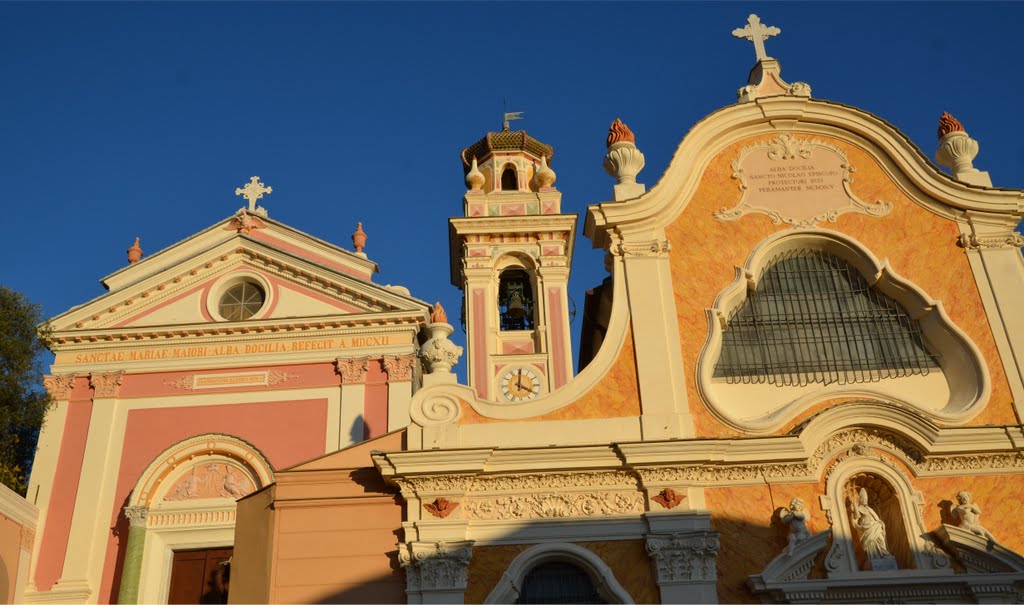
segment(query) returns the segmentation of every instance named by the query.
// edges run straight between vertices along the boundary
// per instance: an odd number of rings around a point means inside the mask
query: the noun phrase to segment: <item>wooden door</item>
[[[234,549],[225,548],[182,551],[174,552],[168,602],[170,604],[194,605],[205,604],[226,604],[230,577],[230,559]]]

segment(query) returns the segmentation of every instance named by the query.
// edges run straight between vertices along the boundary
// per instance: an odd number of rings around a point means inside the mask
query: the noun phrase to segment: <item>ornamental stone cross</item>
[[[264,184],[260,182],[258,176],[253,176],[245,186],[240,188],[236,188],[236,195],[242,195],[249,203],[248,212],[256,212],[256,201],[262,198],[266,194],[272,194],[272,187],[264,187]]]
[[[751,14],[748,18],[748,25],[743,28],[738,28],[732,31],[733,36],[746,39],[753,42],[755,49],[756,57],[758,61],[765,60],[769,58],[766,53],[764,42],[767,38],[782,33],[779,28],[772,26],[764,26],[756,14]]]

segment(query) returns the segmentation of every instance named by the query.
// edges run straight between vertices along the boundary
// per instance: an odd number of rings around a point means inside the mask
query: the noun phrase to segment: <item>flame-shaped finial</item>
[[[466,176],[466,183],[472,191],[480,191],[485,181],[485,177],[478,167],[477,157],[473,155],[471,167]]]
[[[448,319],[445,311],[442,306],[438,300],[435,304],[431,313],[431,323],[448,323]]]
[[[136,237],[134,242],[132,246],[127,250],[128,260],[129,264],[133,264],[139,261],[143,257],[143,252],[140,246],[140,238]]]
[[[616,118],[610,126],[608,136],[606,140],[606,146],[609,147],[614,143],[623,142],[635,143],[635,136],[633,133],[620,119]]]
[[[938,137],[940,139],[951,132],[962,132],[965,130],[962,124],[948,112],[943,112],[939,120]]]
[[[357,253],[362,253],[367,240],[367,234],[363,231],[362,222],[357,222],[357,230],[351,235],[352,239],[353,245]]]

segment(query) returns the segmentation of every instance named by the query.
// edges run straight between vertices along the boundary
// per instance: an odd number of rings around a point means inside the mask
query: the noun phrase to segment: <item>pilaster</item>
[[[91,373],[88,380],[93,389],[93,402],[74,511],[62,573],[52,592],[66,592],[66,596],[90,603],[96,603],[105,550],[105,530],[109,525],[114,485],[119,467],[118,462],[123,440],[125,415],[122,404],[116,399],[124,376],[124,370]]]
[[[629,301],[642,413],[641,422],[643,440],[667,439],[693,436],[693,422],[688,408],[671,271],[669,262],[670,244],[660,232],[656,238],[644,241],[624,240],[611,244],[611,252],[622,257],[627,296]]]
[[[399,544],[399,560],[406,573],[408,604],[430,604],[463,603],[468,577],[468,569],[472,554],[473,541],[439,542],[427,542],[416,541]]]
[[[337,371],[341,380],[341,405],[338,450],[362,441],[364,433],[365,391],[365,382],[369,364],[369,357],[339,358],[335,360]]]
[[[384,355],[383,360],[383,365],[388,377],[388,432],[400,429],[408,425],[411,421],[409,410],[412,397],[415,365],[417,361],[416,355],[400,355],[402,356]]]
[[[717,531],[686,531],[663,534],[650,534],[646,536],[646,548],[654,568],[660,592],[662,603],[717,603],[716,560],[720,545]]]

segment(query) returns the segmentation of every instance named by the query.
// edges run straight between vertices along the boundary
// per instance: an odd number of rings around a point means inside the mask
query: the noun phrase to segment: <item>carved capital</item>
[[[130,527],[133,528],[140,527],[145,528],[149,511],[149,507],[142,505],[137,505],[133,506],[128,506],[124,507],[124,513],[129,522]]]
[[[472,541],[461,541],[457,542],[414,542],[398,544],[400,565],[405,569],[408,593],[424,591],[464,591],[467,584],[469,563],[472,557]]]
[[[90,384],[94,390],[94,398],[109,398],[116,397],[124,375],[124,371],[114,371],[110,372],[94,372],[89,376]]]
[[[652,240],[648,242],[622,242],[613,244],[610,250],[613,255],[627,257],[627,256],[640,257],[660,257],[667,256],[671,250],[671,243],[667,240]]]
[[[33,547],[35,538],[35,530],[29,527],[22,526],[20,530],[20,549],[26,551],[31,551]]]
[[[957,238],[956,245],[967,250],[974,250],[1000,248],[1019,248],[1024,247],[1024,236],[1018,233],[1014,232],[1009,234],[1001,235],[980,237],[975,234],[962,234]]]
[[[60,374],[44,376],[44,386],[54,400],[67,400],[74,387],[75,380],[77,375],[73,373],[67,374]]]
[[[362,357],[360,358],[338,358],[335,360],[337,373],[340,375],[342,384],[356,384],[364,382],[369,366],[369,357]]]
[[[400,356],[386,355],[383,358],[383,364],[388,376],[388,380],[391,382],[411,381],[413,377],[414,364],[416,359],[414,355],[404,355]]]
[[[659,585],[666,583],[709,582],[716,582],[716,559],[720,546],[718,532],[697,531],[668,534],[655,534],[647,536],[646,549],[655,568]]]

